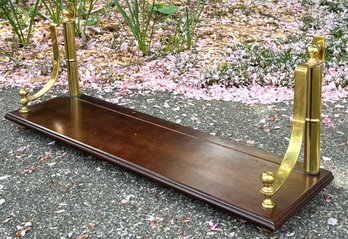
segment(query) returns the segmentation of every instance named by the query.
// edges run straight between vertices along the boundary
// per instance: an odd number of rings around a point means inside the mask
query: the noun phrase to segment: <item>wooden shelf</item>
[[[273,198],[277,204],[276,208],[270,211],[262,209],[260,204],[262,200],[260,174],[266,170],[276,171],[281,161],[281,157],[276,155],[228,141],[176,124],[169,122],[91,97],[83,95],[76,98],[60,97],[31,106],[28,114],[21,114],[18,110],[8,113],[5,117],[9,120],[34,130],[103,159],[116,164],[218,207],[271,230],[276,230],[333,180],[331,172],[321,169],[319,176],[309,176],[304,174],[301,163],[298,163],[285,185]]]

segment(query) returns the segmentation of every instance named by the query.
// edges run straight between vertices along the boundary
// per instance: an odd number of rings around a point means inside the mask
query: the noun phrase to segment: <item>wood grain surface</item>
[[[60,97],[31,106],[29,114],[21,114],[18,110],[8,113],[5,118],[19,124],[27,127],[72,146],[133,171],[239,216],[271,230],[276,230],[333,180],[331,172],[321,169],[319,176],[310,176],[303,173],[302,164],[298,163],[285,185],[274,197],[277,207],[272,210],[264,210],[261,206],[263,195],[259,192],[262,186],[259,178],[261,173],[266,170],[276,171],[281,161],[280,156],[225,140],[173,123],[91,97],[83,95],[76,98]]]

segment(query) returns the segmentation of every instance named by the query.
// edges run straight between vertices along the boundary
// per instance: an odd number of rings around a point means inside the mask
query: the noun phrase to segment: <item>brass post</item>
[[[307,101],[306,122],[305,131],[304,154],[304,172],[310,175],[315,175],[319,174],[320,166],[320,139],[321,117],[321,103],[323,64],[321,64],[324,59],[324,40],[318,37],[314,39],[314,40],[312,45],[308,47],[309,60],[307,64],[311,66],[309,72],[307,88]]]
[[[79,91],[78,75],[77,64],[76,52],[75,41],[75,9],[74,4],[69,2],[68,5],[68,10],[63,12],[64,17],[63,21],[64,39],[65,43],[66,59],[68,79],[69,93],[70,96],[77,96],[80,94]]]

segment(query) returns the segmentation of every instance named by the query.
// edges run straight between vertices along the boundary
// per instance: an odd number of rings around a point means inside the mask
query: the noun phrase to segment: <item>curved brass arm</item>
[[[306,127],[311,127],[307,122],[312,120],[310,118],[314,107],[317,111],[320,107],[320,105],[311,105],[320,103],[320,101],[314,102],[311,97],[315,96],[321,97],[321,89],[318,85],[321,85],[322,64],[324,59],[324,46],[325,42],[323,37],[314,37],[312,44],[308,47],[309,59],[307,63],[297,66],[295,70],[294,108],[293,124],[292,127],[291,136],[288,148],[276,174],[275,175],[269,171],[262,172],[260,179],[263,184],[263,186],[260,191],[265,197],[262,203],[263,208],[267,209],[271,209],[275,207],[275,203],[272,198],[272,197],[283,185],[292,171],[297,161],[301,148],[303,139],[306,131]],[[311,147],[310,143],[305,142],[305,152],[307,147]],[[319,158],[312,158],[311,160],[319,160]],[[320,140],[318,137],[314,140]],[[318,146],[315,149],[319,151]],[[319,166],[319,163],[314,164]],[[317,91],[314,94],[313,91]]]
[[[306,93],[308,68],[301,65],[296,68],[295,73],[294,107],[294,112],[292,129],[290,141],[289,145],[282,162],[275,176],[272,172],[266,171],[261,175],[261,179],[263,186],[261,189],[261,193],[264,194],[265,198],[262,203],[262,206],[267,209],[274,208],[275,204],[271,197],[278,191],[285,182],[288,177],[293,169],[295,165],[299,155],[301,148],[305,130],[306,104],[305,105],[306,97]]]
[[[60,64],[59,49],[57,38],[57,24],[52,23],[50,26],[50,30],[52,43],[53,53],[53,66],[52,73],[50,77],[50,79],[43,88],[34,94],[33,95],[29,95],[29,91],[26,89],[21,89],[19,92],[21,98],[19,102],[22,104],[22,108],[20,110],[21,113],[28,113],[29,111],[27,104],[32,101],[33,101],[38,98],[45,94],[53,86],[56,81],[58,77],[59,67]]]

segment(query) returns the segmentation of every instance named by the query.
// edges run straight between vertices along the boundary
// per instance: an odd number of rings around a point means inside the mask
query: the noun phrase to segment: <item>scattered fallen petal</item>
[[[17,156],[21,156],[25,154],[28,154],[31,150],[29,146],[24,146],[20,147],[20,148],[16,150]]]
[[[160,218],[152,216],[148,216],[147,220],[151,221],[150,222],[151,229],[154,229],[158,227],[159,226],[159,222],[164,220],[162,219],[164,218]]]
[[[5,200],[4,199],[0,199],[0,206],[5,203]]]
[[[4,189],[4,185],[0,185],[0,190],[3,190]]]
[[[132,198],[136,198],[135,197],[134,195],[129,195],[127,196],[126,197],[126,198],[122,200],[121,200],[120,204],[123,205],[129,203],[129,202]]]
[[[158,223],[156,218],[153,218],[150,223],[151,224],[151,228],[154,229],[158,226]]]
[[[49,146],[55,145],[56,141],[52,141],[46,144],[49,145],[51,145]]]
[[[236,236],[236,233],[235,232],[231,232],[229,235],[230,239],[231,238]]]
[[[211,221],[206,222],[208,223],[209,232],[210,231],[214,232],[217,231],[221,231],[222,229],[217,227],[220,225],[218,223],[214,223]]]
[[[5,176],[0,177],[0,181],[4,180],[10,177],[9,175],[5,175]]]
[[[32,221],[29,221],[25,223],[24,226],[24,227],[28,227],[32,226]]]
[[[87,234],[83,234],[79,236],[78,239],[88,239],[89,237],[89,235]]]
[[[25,236],[26,234],[30,229],[26,227],[18,227],[17,225],[17,229],[18,229],[15,234],[17,238],[19,238]]]
[[[45,154],[43,158],[45,160],[50,160],[52,157],[52,152],[50,151],[46,152],[45,153]]]
[[[335,126],[331,118],[329,117],[325,117],[323,120],[323,125],[329,128],[331,128],[335,127]]]
[[[93,229],[96,225],[95,223],[88,223],[87,226],[89,229]]]
[[[328,219],[327,223],[330,225],[336,225],[338,221],[337,219],[331,217],[331,218]]]
[[[62,209],[60,210],[54,212],[58,214],[65,212],[65,209]]]
[[[295,235],[295,232],[287,232],[285,236],[287,237],[291,237]]]
[[[334,108],[345,108],[345,106],[343,105],[338,104],[334,106],[336,107]]]
[[[266,119],[263,119],[259,121],[259,124],[265,124],[266,123]]]
[[[3,225],[4,224],[8,222],[13,218],[10,217],[6,219],[3,221]]]
[[[38,165],[32,165],[28,167],[23,171],[28,173],[31,174],[36,170],[36,169]]]
[[[331,158],[323,156],[323,160],[326,161],[331,161]]]
[[[333,198],[333,195],[329,194],[327,194],[325,195],[324,196],[326,202],[331,202]]]
[[[188,224],[190,222],[190,218],[189,218],[185,216],[184,217],[183,216],[181,220],[182,224]]]
[[[156,188],[147,188],[148,192],[151,193],[155,193],[156,192]]]

